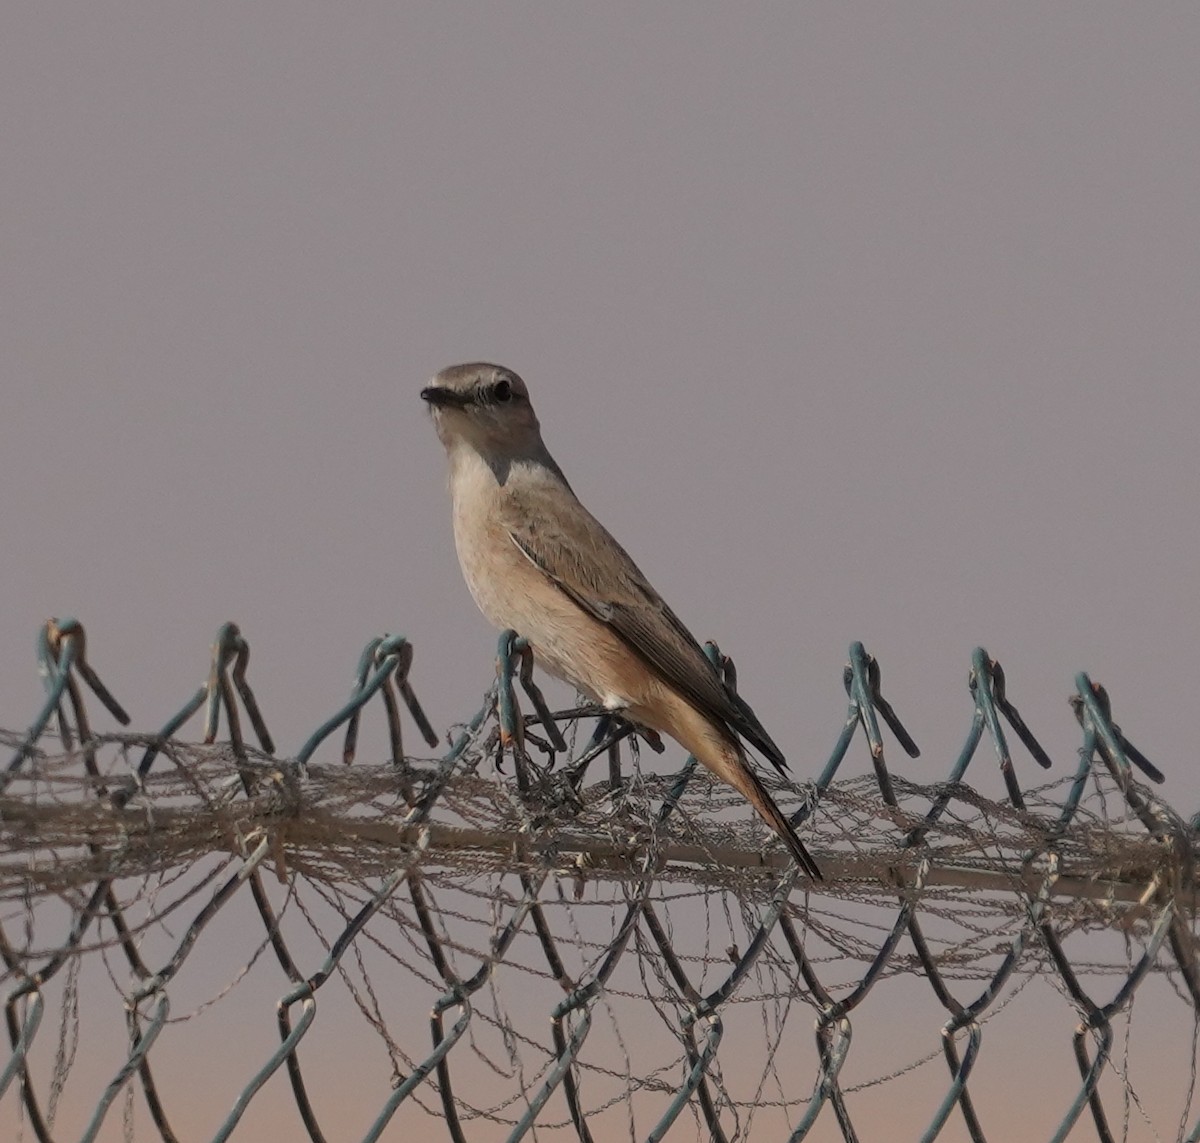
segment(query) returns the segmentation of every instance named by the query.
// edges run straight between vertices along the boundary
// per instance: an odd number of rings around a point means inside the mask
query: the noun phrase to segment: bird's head
[[[439,372],[421,392],[431,411],[439,437],[449,453],[465,444],[487,458],[515,460],[543,451],[539,423],[530,403],[525,383],[514,371],[493,364],[470,363],[448,367]]]

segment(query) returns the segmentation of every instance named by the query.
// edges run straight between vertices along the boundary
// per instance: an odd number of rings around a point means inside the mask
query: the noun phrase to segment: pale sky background
[[[253,648],[251,678],[282,753],[291,753],[344,698],[360,647],[378,632],[404,632],[416,645],[414,684],[439,730],[473,713],[491,676],[494,637],[462,586],[452,545],[442,453],[416,393],[440,366],[480,358],[514,367],[530,385],[549,445],[582,498],[626,546],[692,629],[736,656],[743,689],[801,777],[816,775],[841,727],[845,649],[858,638],[882,661],[884,689],[925,752],[915,763],[891,753],[899,772],[925,782],[944,776],[971,721],[966,676],[977,643],[1005,664],[1011,696],[1067,773],[1079,738],[1065,701],[1081,668],[1109,687],[1123,729],[1169,776],[1163,792],[1186,815],[1200,807],[1195,747],[1200,385],[1200,8],[1179,4],[441,5],[10,3],[0,19],[0,335],[3,357],[0,726],[23,729],[41,701],[33,638],[46,616],[74,614],[86,624],[92,661],[142,731],[157,729],[203,679],[216,626],[236,619]]]

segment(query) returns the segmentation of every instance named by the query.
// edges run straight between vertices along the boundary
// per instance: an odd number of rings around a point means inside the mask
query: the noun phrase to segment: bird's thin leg
[[[665,748],[659,735],[654,731],[631,722],[624,718],[619,710],[603,713],[598,719],[592,735],[580,758],[573,764],[568,772],[568,780],[577,791],[580,787],[590,763],[602,754],[608,751],[610,779],[614,789],[621,785],[619,742],[633,735],[641,736],[655,752],[662,753]]]
[[[568,773],[568,781],[578,791],[592,761],[607,751],[610,755],[610,775],[615,785],[620,785],[619,756],[619,742],[635,732],[635,726],[614,713],[605,713],[598,718],[593,734],[579,759],[572,765]]]
[[[597,720],[592,734],[579,759],[571,765],[567,775],[569,783],[578,790],[581,785],[588,767],[593,760],[627,734],[627,730],[610,739],[610,734],[616,721],[615,716],[606,713],[601,715]]]
[[[607,750],[608,755],[610,788],[614,791],[622,787],[623,779],[620,766],[621,759],[619,739],[613,737],[609,742]],[[634,729],[630,726],[630,730]]]

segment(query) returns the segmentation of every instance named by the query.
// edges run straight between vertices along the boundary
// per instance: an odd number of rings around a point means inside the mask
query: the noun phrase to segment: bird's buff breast
[[[499,499],[504,493],[485,468],[486,475],[459,470],[454,481],[454,531],[456,547],[466,583],[480,611],[497,629],[512,629],[530,641],[537,665],[608,707],[641,707],[648,675],[627,647],[612,631],[573,602],[525,556],[513,540],[508,527],[499,522]],[[480,481],[473,489],[467,482]]]

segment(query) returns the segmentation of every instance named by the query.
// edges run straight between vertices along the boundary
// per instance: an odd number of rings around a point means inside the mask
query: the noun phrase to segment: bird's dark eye
[[[501,379],[492,386],[491,393],[494,400],[502,403],[510,401],[513,395],[512,384],[506,379]]]

